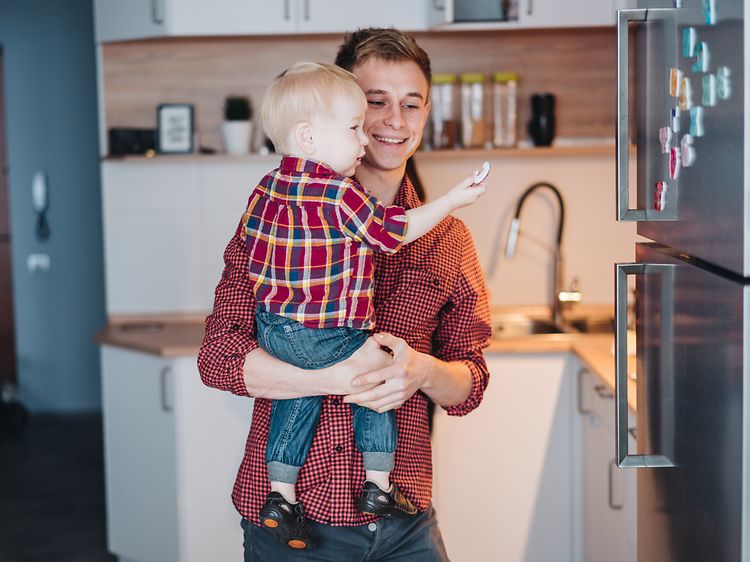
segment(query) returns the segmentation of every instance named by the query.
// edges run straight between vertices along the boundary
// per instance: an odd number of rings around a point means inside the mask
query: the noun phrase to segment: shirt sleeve
[[[255,325],[255,300],[248,274],[248,257],[242,234],[241,222],[224,253],[225,267],[215,291],[213,313],[206,318],[204,336],[198,356],[198,367],[202,381],[208,386],[227,391],[242,396],[249,396],[243,375],[246,355],[258,347]]]
[[[367,193],[362,186],[352,180],[343,182],[336,207],[344,234],[368,246],[374,250],[386,253],[395,253],[403,243],[407,225],[407,216],[403,207],[395,206],[383,206],[378,200]]]
[[[491,330],[488,297],[484,280],[470,233],[462,223],[463,254],[459,274],[448,304],[443,310],[435,335],[434,355],[444,361],[459,361],[467,365],[471,374],[471,389],[469,395],[463,403],[454,406],[444,407],[448,415],[461,416],[468,414],[480,404],[489,379],[489,374],[482,350],[489,345]]]

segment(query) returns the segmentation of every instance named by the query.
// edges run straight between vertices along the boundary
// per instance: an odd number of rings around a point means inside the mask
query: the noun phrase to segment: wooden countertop
[[[97,343],[140,351],[164,357],[174,357],[190,355],[197,355],[204,333],[204,314],[187,315],[126,317],[110,318],[110,324],[96,335]],[[486,351],[490,353],[528,353],[575,352],[587,367],[611,388],[615,388],[615,365],[612,334],[547,334],[504,339],[493,339]],[[628,377],[628,403],[632,411],[636,410],[636,381]],[[634,357],[629,362],[629,372],[634,372]],[[634,350],[635,346],[631,344],[628,349]]]

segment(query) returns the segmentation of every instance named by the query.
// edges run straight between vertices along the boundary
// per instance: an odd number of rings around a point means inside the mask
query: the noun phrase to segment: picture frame
[[[157,105],[157,152],[161,154],[187,154],[194,152],[194,107],[190,104],[178,104],[171,103]]]

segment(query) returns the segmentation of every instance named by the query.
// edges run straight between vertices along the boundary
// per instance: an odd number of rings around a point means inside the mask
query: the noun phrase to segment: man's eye
[[[384,102],[380,100],[368,100],[368,105],[379,106],[385,105],[384,104]]]

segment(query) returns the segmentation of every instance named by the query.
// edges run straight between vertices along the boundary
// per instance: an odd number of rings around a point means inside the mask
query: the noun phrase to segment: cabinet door
[[[161,36],[165,34],[166,28],[165,0],[95,0],[96,26],[96,37],[99,42],[127,40]]]
[[[292,33],[295,29],[295,0],[213,0],[209,3],[205,0],[169,0],[168,21],[168,35],[184,36],[197,35],[234,35]]]
[[[582,380],[582,408],[588,413],[584,421],[584,459],[583,464],[584,498],[584,561],[589,562],[619,562],[623,560],[622,515],[622,489],[620,485],[620,473],[615,461],[615,437],[612,421],[614,417],[614,396],[612,391],[591,374],[585,373]]]
[[[533,28],[540,27],[571,27],[604,26],[614,25],[617,2],[622,0],[575,0],[564,2],[557,0],[519,0],[519,20],[521,27]]]
[[[142,562],[176,562],[179,558],[178,546],[177,471],[175,448],[175,431],[171,395],[173,376],[169,361],[139,353],[103,346],[101,350],[106,489],[108,549],[118,556]]]
[[[382,0],[377,3],[368,2],[363,0],[296,0],[299,4],[299,30],[305,32],[339,32],[352,31],[360,27],[396,27],[403,30],[419,30],[426,29],[427,11],[424,0],[420,0],[405,2],[401,0]]]
[[[506,562],[547,562],[551,560],[579,561],[576,541],[575,500],[578,490],[577,462],[580,452],[576,439],[577,417],[574,412],[575,386],[567,365],[569,354],[505,354],[487,353],[487,360],[491,376],[482,404],[466,417],[449,417],[439,409],[435,419],[433,439],[434,481],[433,499],[441,525],[441,530],[449,556],[455,562],[472,562],[491,559]]]

